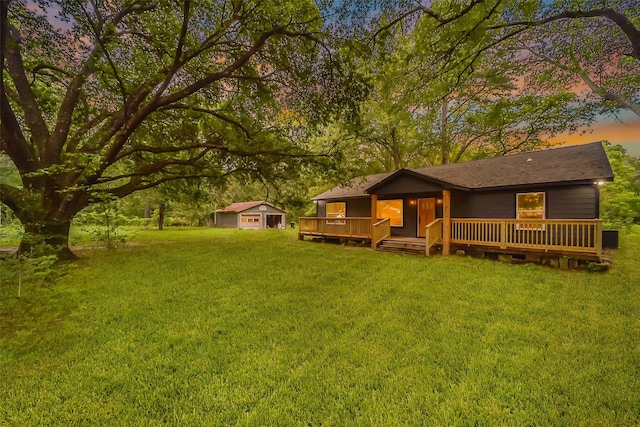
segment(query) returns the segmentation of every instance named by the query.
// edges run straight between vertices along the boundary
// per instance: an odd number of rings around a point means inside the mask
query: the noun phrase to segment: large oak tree
[[[323,40],[320,11],[312,0],[207,1],[201,2],[162,0],[14,1],[2,2],[2,30],[1,150],[13,162],[21,178],[21,185],[0,184],[0,201],[9,206],[26,228],[21,250],[33,249],[36,240],[66,256],[72,256],[67,244],[71,219],[85,207],[96,201],[120,197],[176,179],[207,177],[215,181],[236,173],[270,178],[284,174],[311,153],[304,142],[301,123],[308,124],[342,102],[329,97],[345,95],[343,91],[325,89],[336,85],[337,76],[330,71],[331,51]]]

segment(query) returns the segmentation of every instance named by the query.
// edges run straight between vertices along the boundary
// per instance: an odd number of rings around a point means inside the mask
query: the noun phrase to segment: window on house
[[[517,194],[516,215],[516,219],[533,220],[540,220],[545,219],[545,192],[535,192],[533,193],[523,193]],[[537,225],[533,224],[529,227],[525,227],[521,224],[518,228],[544,229],[543,225]]]
[[[346,202],[331,202],[326,204],[326,216],[329,218],[342,218],[346,217]],[[344,224],[346,221],[327,221],[327,223],[336,224]]]
[[[377,200],[377,218],[390,218],[390,225],[396,227],[403,227],[403,199],[398,199],[394,200]]]

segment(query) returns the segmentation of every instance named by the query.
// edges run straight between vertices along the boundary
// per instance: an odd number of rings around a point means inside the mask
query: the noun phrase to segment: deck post
[[[430,240],[430,231],[431,233],[430,227],[426,227],[425,234],[425,256],[428,257],[430,256],[430,248],[429,244]]]
[[[602,220],[600,219],[596,221],[595,230],[595,236],[594,243],[596,247],[596,253],[599,260],[603,259],[602,258]]]
[[[451,194],[450,190],[443,190],[443,238],[442,255],[447,257],[450,253],[450,247],[451,227],[450,204]]]
[[[377,221],[377,195],[375,194],[371,194],[370,199],[371,197],[371,248],[375,250],[377,245],[374,234],[374,225]]]

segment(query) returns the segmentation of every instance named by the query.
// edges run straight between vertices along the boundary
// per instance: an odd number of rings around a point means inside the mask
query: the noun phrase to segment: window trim
[[[380,217],[380,214],[381,210],[379,206],[380,203],[386,202],[399,201],[401,204],[401,214],[400,218],[401,222],[399,225],[390,224],[391,227],[395,227],[400,228],[404,227],[404,199],[400,198],[401,199],[389,199],[377,200],[376,207],[376,212],[378,217]]]
[[[326,202],[325,205],[325,216],[328,218],[343,218],[347,216],[346,211],[346,202],[342,201],[338,201],[334,202]],[[339,204],[343,205],[344,216],[342,217],[338,216],[335,212],[330,215],[329,212],[329,205],[339,205]],[[326,223],[329,224],[343,225],[346,224],[346,221],[342,220],[343,221],[337,220],[327,220]]]
[[[516,211],[515,216],[517,221],[526,218],[520,218],[520,212],[539,212],[542,214],[542,218],[539,220],[545,220],[547,207],[546,206],[546,192],[542,191],[535,191],[531,192],[521,193],[516,193]],[[542,194],[542,209],[520,209],[519,204],[519,196],[530,195],[533,194]],[[543,224],[540,226],[524,226],[518,223],[516,229],[531,230],[545,230],[545,225]]]

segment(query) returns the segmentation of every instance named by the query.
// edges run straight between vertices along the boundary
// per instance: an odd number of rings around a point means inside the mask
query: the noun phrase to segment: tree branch
[[[5,48],[5,58],[8,72],[13,82],[19,97],[17,102],[25,114],[26,124],[29,128],[39,152],[45,153],[50,134],[45,121],[38,106],[38,101],[29,84],[26,72],[20,50],[20,36],[17,29],[9,24],[7,29],[8,35],[8,39]]]
[[[466,7],[459,12],[447,18],[428,7],[419,5],[395,18],[375,32],[373,38],[375,43],[376,37],[382,32],[387,30],[414,14],[421,12],[426,15],[434,19],[439,23],[438,27],[441,27],[449,23],[462,17],[471,11],[476,6],[484,2],[486,0],[472,0]]]
[[[625,97],[610,91],[594,82],[587,73],[581,66],[578,61],[572,53],[570,57],[572,68],[539,52],[534,51],[530,48],[527,48],[527,51],[544,61],[559,69],[577,75],[589,87],[592,92],[604,100],[609,100],[614,102],[620,107],[629,109],[634,113],[640,117],[640,105]]]
[[[504,23],[499,25],[489,26],[488,29],[498,29],[510,27],[536,27],[544,25],[548,23],[565,19],[573,19],[592,18],[599,17],[608,19],[616,25],[625,35],[632,47],[632,52],[631,56],[640,62],[640,31],[624,14],[609,8],[602,9],[565,11],[539,20],[523,20]]]
[[[251,138],[252,136],[248,129],[245,128],[242,124],[237,121],[225,116],[214,110],[200,107],[189,106],[185,104],[181,104],[174,104],[158,109],[161,111],[166,111],[170,110],[179,109],[197,112],[208,114],[213,116],[227,123],[231,124],[235,127],[241,130],[247,138]]]
[[[258,173],[255,169],[245,168],[236,168],[221,174],[219,173],[199,173],[172,175],[166,175],[161,178],[146,182],[141,180],[137,184],[133,185],[129,183],[122,186],[111,189],[99,189],[93,190],[93,193],[98,194],[109,194],[121,198],[134,192],[141,191],[156,187],[163,183],[172,181],[181,180],[208,178],[224,179],[234,174],[241,173]]]
[[[37,170],[39,166],[34,148],[25,138],[7,96],[7,89],[5,86],[0,94],[0,150],[8,154],[20,173],[23,174]]]
[[[188,32],[189,20],[189,14],[191,2],[188,0],[183,1],[183,19],[177,46],[175,51],[173,63],[166,73],[164,81],[157,91],[156,95],[156,99],[160,98],[163,94],[175,75],[175,73],[185,64],[181,61],[185,40]]]
[[[11,209],[15,213],[16,213],[23,209],[23,200],[25,197],[24,190],[2,183],[0,183],[0,202],[3,203]]]
[[[106,47],[105,41],[109,37],[101,38],[102,28],[99,18],[98,25],[94,24],[90,15],[83,4],[81,2],[80,7],[83,12],[97,43],[105,57],[119,86],[121,96],[123,100],[126,100],[126,91],[124,84],[112,59]],[[115,31],[111,31],[111,36],[115,35]]]
[[[87,77],[93,73],[97,64],[101,54],[107,55],[106,45],[108,39],[116,35],[115,29],[122,20],[130,14],[135,13],[139,13],[152,10],[156,7],[156,3],[145,4],[141,5],[134,1],[133,3],[119,12],[110,22],[110,29],[100,37],[89,17],[87,17],[96,38],[97,44],[84,62],[82,67],[69,84],[57,116],[54,142],[51,145],[52,150],[59,154],[62,151],[72,122],[72,116],[76,105],[80,95],[80,90]],[[126,101],[126,93],[124,97],[122,101]],[[112,62],[111,67],[116,67]],[[118,80],[117,72],[114,72]],[[120,124],[115,127],[119,128]],[[87,13],[85,9],[82,10]]]
[[[117,135],[116,139],[103,158],[102,167],[96,173],[100,174],[111,164],[118,158],[118,154],[132,133],[144,120],[148,115],[160,108],[179,101],[191,95],[216,81],[234,75],[232,74],[246,64],[256,53],[260,51],[269,38],[277,34],[283,34],[284,28],[275,28],[261,34],[259,38],[239,57],[222,71],[210,74],[201,79],[178,91],[157,99],[138,109],[136,114],[126,121],[126,126],[122,126],[125,122],[125,115],[123,114],[118,118],[122,120],[122,125],[117,120],[112,127],[114,134],[122,128],[125,129]],[[142,85],[135,97],[130,97],[130,103],[139,104],[151,90],[148,86]]]

